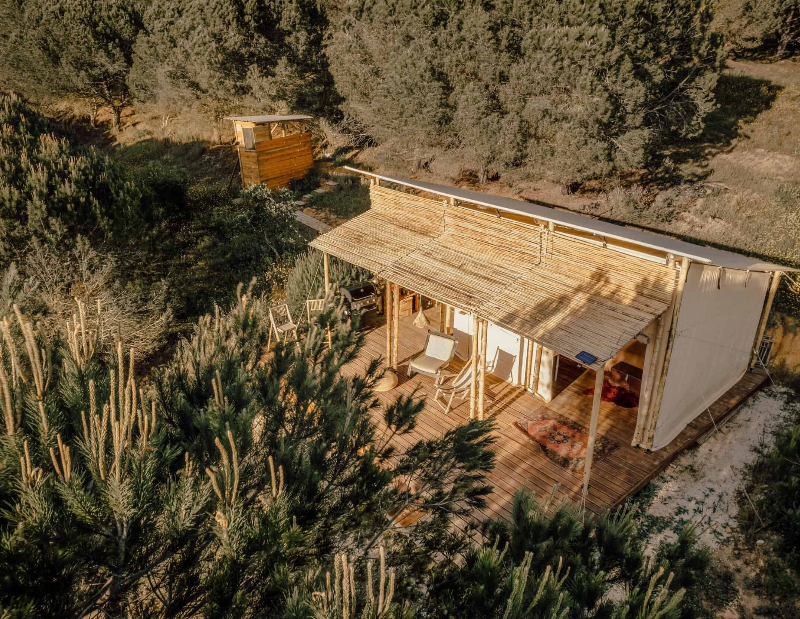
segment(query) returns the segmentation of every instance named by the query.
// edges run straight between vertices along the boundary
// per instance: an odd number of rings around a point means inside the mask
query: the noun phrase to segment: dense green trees
[[[256,109],[262,111],[298,110],[321,114],[331,113],[331,106],[336,103],[322,43],[328,21],[323,8],[314,0],[268,2],[239,0],[232,2],[223,0],[207,2],[156,0],[145,13],[147,28],[136,44],[136,55],[130,82],[140,101],[154,104],[168,114],[181,110],[197,110],[215,119],[238,111]]]
[[[778,59],[800,47],[800,0],[724,0],[720,3],[718,21],[720,30],[725,34],[727,45],[736,52],[742,54],[754,53],[772,55]]]
[[[70,243],[80,234],[96,239],[104,239],[133,227],[151,209],[141,188],[129,182],[119,167],[94,149],[84,147],[72,136],[12,96],[0,96],[0,226],[0,260],[8,260],[34,238],[55,242],[63,239]]]
[[[710,29],[712,14],[708,5],[698,0],[671,2],[646,2],[639,0],[536,2],[501,1],[454,4],[437,1],[379,0],[373,3],[351,5],[336,27],[329,51],[337,86],[344,97],[344,110],[365,124],[379,142],[403,159],[423,163],[446,151],[456,151],[468,168],[496,171],[515,168],[542,171],[562,181],[577,181],[605,174],[612,169],[643,165],[666,139],[696,135],[713,105],[713,90],[721,64],[721,41]]]
[[[17,90],[26,95],[46,99],[55,97],[84,100],[95,111],[100,105],[111,108],[114,128],[119,128],[121,111],[130,100],[127,78],[133,60],[133,46],[143,26],[140,8],[145,3],[137,0],[27,0],[1,0],[0,17],[3,21],[0,31],[0,54],[3,58],[3,66],[0,70],[0,87]]]

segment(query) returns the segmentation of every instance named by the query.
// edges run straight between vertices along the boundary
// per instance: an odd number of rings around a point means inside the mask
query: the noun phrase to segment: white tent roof
[[[797,271],[797,269],[689,242],[634,228],[599,220],[580,214],[562,211],[539,204],[484,193],[461,188],[371,173],[347,166],[348,170],[463,202],[531,217],[600,236],[625,241],[649,248],[689,258],[693,260],[726,268],[755,271]]]

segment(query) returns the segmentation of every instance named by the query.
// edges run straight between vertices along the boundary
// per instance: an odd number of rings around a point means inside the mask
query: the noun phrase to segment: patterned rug
[[[551,411],[547,411],[539,414],[532,418],[525,424],[516,421],[513,425],[530,440],[540,447],[545,456],[563,468],[570,470],[578,470],[583,468],[588,440],[589,430],[573,420]],[[601,461],[619,447],[617,443],[601,435],[596,435],[593,459],[595,463]]]

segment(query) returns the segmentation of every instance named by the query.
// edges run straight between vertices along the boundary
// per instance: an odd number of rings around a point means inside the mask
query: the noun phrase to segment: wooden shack
[[[242,183],[246,187],[256,184],[263,184],[273,190],[287,186],[292,179],[302,179],[313,165],[312,141],[308,123],[313,117],[302,115],[262,115],[260,116],[233,116],[226,119],[233,121],[239,159]]]

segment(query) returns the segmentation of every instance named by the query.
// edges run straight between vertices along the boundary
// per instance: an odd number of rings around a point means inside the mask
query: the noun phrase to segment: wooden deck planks
[[[495,420],[495,469],[486,476],[495,489],[478,518],[509,518],[514,493],[524,486],[540,495],[549,495],[555,485],[560,485],[559,494],[579,505],[581,501],[582,469],[570,472],[547,458],[538,447],[512,426],[514,421],[524,422],[542,408],[558,413],[588,427],[592,398],[583,392],[594,385],[594,372],[590,370],[584,372],[566,362],[559,374],[558,394],[549,404],[516,386],[487,374],[486,416]],[[619,505],[660,473],[683,451],[713,429],[711,418],[707,413],[694,420],[664,449],[648,454],[630,445],[636,421],[636,409],[627,409],[603,401],[598,424],[598,436],[604,436],[620,445],[611,453],[595,462],[586,506],[589,511],[599,513]],[[447,416],[433,401],[434,391],[432,378],[417,375],[411,379],[405,375],[408,359],[424,346],[425,331],[412,326],[413,316],[401,320],[398,347],[399,384],[392,392],[375,394],[383,405],[389,405],[399,394],[410,395],[415,391],[428,400],[414,430],[406,435],[393,437],[393,441],[402,451],[419,440],[438,438],[448,430],[466,422],[469,416],[469,401],[456,402]],[[765,382],[766,375],[750,372],[708,409],[718,425]],[[366,333],[365,346],[347,371],[362,372],[372,359],[385,355],[385,328],[381,325]],[[382,415],[376,412],[376,423],[383,429]],[[431,322],[435,322],[435,310],[429,310]]]

